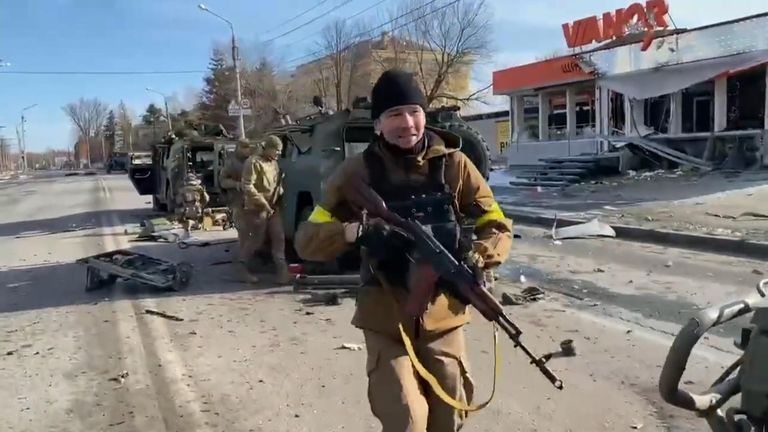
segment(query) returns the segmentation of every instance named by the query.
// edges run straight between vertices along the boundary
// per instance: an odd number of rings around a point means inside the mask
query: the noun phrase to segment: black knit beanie
[[[390,108],[406,105],[418,105],[426,109],[426,98],[411,74],[402,70],[395,69],[391,69],[384,72],[379,78],[373,87],[371,101],[371,116],[372,120],[378,119],[380,115]]]

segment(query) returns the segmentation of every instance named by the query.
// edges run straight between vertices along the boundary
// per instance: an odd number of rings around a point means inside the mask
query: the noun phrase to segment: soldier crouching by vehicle
[[[263,146],[258,153],[249,157],[244,164],[241,187],[244,199],[244,211],[243,218],[250,234],[246,240],[246,247],[251,255],[258,250],[268,238],[276,273],[277,282],[282,284],[290,282],[290,276],[285,256],[285,238],[280,208],[283,191],[282,186],[282,174],[278,165],[277,159],[282,150],[282,142],[278,137],[271,135],[265,139]]]
[[[245,282],[257,282],[258,278],[254,277],[247,268],[248,263],[254,256],[256,251],[251,249],[251,243],[247,240],[254,235],[252,228],[253,223],[248,224],[247,212],[244,208],[244,202],[242,188],[242,173],[246,160],[257,151],[257,145],[243,138],[237,143],[234,155],[227,159],[221,173],[220,186],[226,190],[228,207],[231,213],[238,236],[237,264]]]
[[[321,203],[315,207],[309,219],[300,226],[296,235],[295,248],[302,260],[328,262],[359,244],[361,248],[364,286],[359,291],[353,325],[363,330],[367,351],[368,398],[373,413],[380,421],[384,432],[454,432],[461,429],[466,412],[451,407],[445,396],[456,406],[471,404],[475,387],[468,371],[463,326],[470,320],[466,306],[441,289],[418,318],[410,318],[404,307],[408,289],[409,259],[402,237],[378,219],[362,225],[355,216],[355,209],[344,196],[344,182],[359,177],[383,198],[389,210],[405,218],[415,218],[427,227],[452,255],[459,257],[474,268],[495,268],[507,259],[512,243],[511,222],[503,214],[484,178],[467,156],[459,152],[460,140],[454,135],[425,129],[425,97],[409,73],[393,70],[383,73],[373,88],[371,115],[378,135],[364,152],[345,160],[328,180]],[[437,380],[445,394],[433,391],[423,377],[414,372],[414,360],[409,357],[404,343],[411,338],[418,359]],[[475,219],[476,240],[459,238],[460,228],[465,217]],[[404,338],[400,333],[400,323],[406,334]]]
[[[178,216],[186,232],[188,232],[201,226],[205,207],[208,203],[210,198],[199,179],[194,173],[189,173],[185,178],[184,183],[177,195],[177,210]]]

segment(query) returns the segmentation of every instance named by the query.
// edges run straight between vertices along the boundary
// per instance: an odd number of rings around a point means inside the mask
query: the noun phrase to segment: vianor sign
[[[666,0],[647,0],[644,5],[640,3],[633,3],[625,8],[619,8],[612,12],[604,12],[601,18],[594,16],[583,18],[570,23],[563,23],[562,27],[568,48],[576,48],[625,36],[633,27],[646,32],[641,48],[642,52],[647,50],[653,40],[655,30],[667,28],[667,16],[669,9]]]

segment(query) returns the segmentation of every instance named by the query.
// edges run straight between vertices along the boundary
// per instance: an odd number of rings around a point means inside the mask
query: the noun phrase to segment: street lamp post
[[[20,150],[22,162],[22,172],[26,174],[27,168],[26,150],[25,129],[25,124],[26,120],[24,114],[24,112],[28,110],[37,106],[37,104],[33,104],[22,109],[21,112],[21,139],[19,143]]]
[[[209,13],[225,22],[229,25],[231,32],[232,58],[235,72],[236,86],[236,95],[239,112],[238,127],[238,137],[242,139],[245,135],[244,118],[243,113],[242,102],[241,85],[238,61],[238,50],[234,28],[233,24],[228,20],[210,10],[202,3],[197,6],[201,10]]]
[[[5,137],[0,134],[0,172],[5,172],[6,170],[6,150]],[[5,127],[4,125],[0,125],[0,132],[3,132],[2,131]]]
[[[168,98],[165,94],[155,90],[149,87],[144,88],[150,92],[152,92],[158,94],[163,97],[164,103],[165,113],[169,130],[169,132],[173,132],[171,119],[168,107]]]

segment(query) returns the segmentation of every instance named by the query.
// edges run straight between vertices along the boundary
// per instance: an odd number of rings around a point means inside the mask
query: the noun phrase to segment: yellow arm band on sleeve
[[[478,227],[488,222],[495,221],[502,221],[506,219],[506,218],[498,203],[494,202],[491,206],[489,210],[477,219],[475,226]]]
[[[337,220],[330,212],[318,205],[314,207],[314,208],[308,219],[308,222],[313,223],[323,223],[332,222]]]

